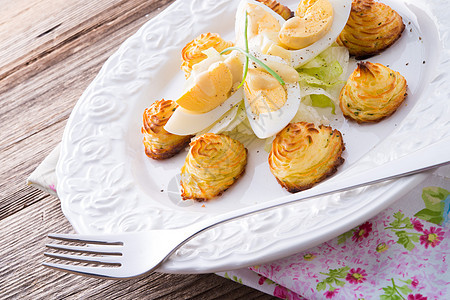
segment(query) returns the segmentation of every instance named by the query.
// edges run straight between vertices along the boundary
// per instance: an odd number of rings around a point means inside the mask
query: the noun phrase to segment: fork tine
[[[123,245],[123,242],[122,242],[118,240],[112,240],[105,238],[105,236],[88,235],[70,234],[60,234],[50,233],[47,237],[54,239],[64,241],[83,243],[96,244],[118,245]],[[112,238],[113,238],[117,239],[118,238],[113,236]]]
[[[103,256],[99,257],[87,256],[78,255],[62,254],[45,252],[44,255],[48,257],[64,260],[68,260],[80,262],[91,263],[105,264],[116,265],[121,265],[121,263],[117,261],[117,256]]]
[[[58,244],[46,244],[46,247],[53,249],[65,251],[79,252],[84,253],[96,254],[111,255],[116,255],[120,256],[123,254],[117,250],[121,249],[119,247],[111,246],[109,245],[104,247],[94,246],[77,246]]]
[[[123,277],[115,275],[119,268],[103,267],[94,267],[74,265],[70,265],[51,263],[42,263],[43,266],[57,270],[71,273],[75,274],[99,278],[116,279],[120,279]]]

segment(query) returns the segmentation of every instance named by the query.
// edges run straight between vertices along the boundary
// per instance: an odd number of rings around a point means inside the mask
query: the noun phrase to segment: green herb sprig
[[[248,28],[248,14],[246,11],[245,26],[245,33],[244,37],[245,45],[245,50],[239,47],[231,47],[227,48],[220,52],[220,54],[223,54],[230,51],[235,50],[236,50],[242,53],[246,56],[246,60],[244,66],[244,71],[243,78],[237,89],[238,89],[244,84],[248,71],[249,59],[251,59],[262,67],[276,79],[280,84],[284,86],[285,84],[284,80],[274,71],[268,66],[260,60],[251,54],[249,53],[248,44],[248,38],[247,34]]]
[[[248,43],[248,38],[247,34],[248,28],[248,14],[246,11],[245,16],[245,37],[244,35],[245,43],[245,50],[247,54],[249,52]],[[248,70],[249,58],[247,55],[246,58],[244,66],[244,71],[243,78],[241,82],[237,88],[238,89],[243,85],[247,76]],[[222,51],[221,55],[223,53]]]

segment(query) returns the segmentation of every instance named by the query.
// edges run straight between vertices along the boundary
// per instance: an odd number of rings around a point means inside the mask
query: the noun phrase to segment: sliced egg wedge
[[[232,92],[233,83],[233,79],[231,71],[224,62],[220,61],[213,64],[209,67],[209,69],[198,76],[191,87],[179,98],[176,101],[179,106],[192,112],[202,114],[212,110],[227,100]]]
[[[283,85],[269,73],[255,64],[251,63],[244,85],[244,97],[246,110],[250,125],[253,131],[257,137],[263,139],[274,135],[284,128],[292,119],[296,114],[299,107],[301,96],[298,81],[298,73],[290,66],[279,57],[266,55],[259,55],[259,59],[269,66],[282,78],[285,84]]]
[[[191,135],[203,130],[211,125],[219,119],[243,99],[243,88],[236,89],[242,79],[243,65],[243,59],[242,55],[234,51],[227,55],[221,55],[213,48],[203,51],[208,57],[200,63],[194,65],[190,76],[186,82],[185,87],[185,91],[181,97],[176,102],[180,105],[175,111],[164,127],[169,133],[180,135]],[[202,92],[198,85],[199,78],[210,75],[212,70],[219,82],[226,81],[226,88],[231,90],[228,96],[212,100],[219,100],[220,102],[212,103],[201,103]],[[211,78],[207,78],[203,84],[215,84],[218,82],[208,82]],[[204,90],[209,89],[206,86]],[[222,86],[217,87],[222,89]]]
[[[211,111],[201,114],[193,113],[179,106],[165,125],[165,130],[173,134],[182,135],[190,135],[195,134],[209,127],[231,109],[233,109],[243,98],[243,88],[240,88],[223,103]]]
[[[351,0],[325,0],[309,1],[305,0],[301,1],[303,8],[299,7],[295,17],[286,21],[269,7],[255,0],[242,0],[239,5],[236,14],[235,32],[238,46],[244,47],[245,43],[245,17],[247,12],[249,25],[247,33],[249,49],[264,54],[280,56],[288,62],[295,68],[299,67],[312,59],[334,43],[346,24],[351,10]],[[285,40],[294,27],[299,27],[303,32],[299,35],[304,38],[300,42],[293,40],[292,45],[298,45],[303,48],[297,49],[284,45],[280,39],[280,34],[285,36]],[[333,13],[329,13],[327,3],[331,4]],[[316,3],[313,5],[308,6],[310,2]],[[314,23],[308,24],[312,19]]]

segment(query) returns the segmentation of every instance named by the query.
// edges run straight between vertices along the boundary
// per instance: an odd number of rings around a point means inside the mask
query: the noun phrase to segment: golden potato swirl
[[[355,120],[359,123],[366,122],[377,122],[386,117],[394,113],[404,100],[406,96],[407,83],[404,77],[399,73],[377,63],[363,62],[358,64],[357,68],[350,76],[347,82],[342,89],[340,95],[340,107],[345,117]]]
[[[145,148],[145,152],[148,157],[158,160],[169,158],[173,156],[179,152],[189,144],[190,138],[193,136],[182,136],[171,134],[163,128],[178,106],[174,101],[162,99],[153,103],[149,108],[145,109],[143,116],[143,124],[141,131],[144,136],[143,141]]]
[[[382,3],[376,2],[372,0],[353,0],[350,15],[346,25],[337,39],[337,43],[348,48],[350,54],[360,59],[369,57],[379,53],[393,44],[401,35],[405,27],[401,17],[398,13],[388,6]]]
[[[193,65],[197,64],[207,58],[207,56],[201,52],[212,47],[219,52],[229,47],[233,46],[232,42],[225,41],[221,38],[219,34],[215,33],[204,33],[199,36],[187,44],[182,50],[182,60],[181,68],[185,73],[185,77],[188,78],[192,70]]]
[[[340,156],[345,148],[341,134],[338,130],[334,130],[328,126],[321,125],[317,127],[312,123],[300,122],[298,123],[291,123],[278,133],[272,144],[272,148],[268,160],[270,169],[280,185],[287,189],[289,192],[293,193],[307,189],[311,187],[335,173],[337,169],[345,160]]]
[[[287,20],[293,16],[294,14],[289,8],[281,4],[275,0],[255,0],[257,1],[264,4],[270,8],[286,20]]]
[[[206,201],[221,194],[233,184],[241,175],[244,172],[247,161],[247,150],[240,142],[225,135],[209,133],[200,136],[190,143],[190,150],[181,171],[182,199],[193,199],[197,201]]]

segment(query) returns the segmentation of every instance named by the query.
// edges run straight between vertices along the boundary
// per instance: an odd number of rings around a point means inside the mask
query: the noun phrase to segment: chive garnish
[[[244,37],[245,43],[245,50],[248,54],[249,51],[248,46],[248,38],[247,34],[248,28],[248,14],[246,11],[245,16],[245,33]],[[246,56],[246,60],[244,66],[244,71],[243,78],[241,82],[237,88],[238,90],[244,83],[248,72],[248,68],[249,58],[250,57]]]
[[[285,83],[281,77],[274,71],[264,63],[260,60],[251,54],[249,53],[248,44],[247,30],[248,28],[248,15],[246,11],[245,28],[245,33],[244,37],[245,43],[245,50],[239,47],[231,47],[227,48],[220,52],[220,54],[223,54],[230,51],[235,50],[239,51],[245,55],[246,59],[244,67],[244,73],[243,78],[241,83],[239,84],[238,89],[242,86],[246,78],[248,70],[248,65],[249,59],[251,59],[262,67],[276,79],[281,85],[285,85]]]
[[[238,47],[229,47],[221,52],[221,54],[228,51],[235,50],[239,51],[255,62],[257,63],[273,76],[281,85],[285,85],[285,83],[281,77],[274,71],[269,67],[261,61],[251,54],[245,51],[245,50]]]

